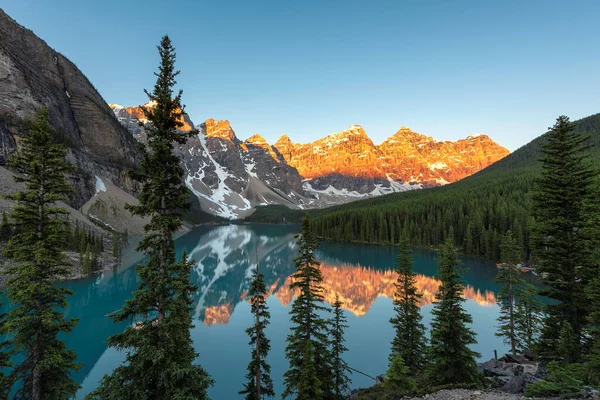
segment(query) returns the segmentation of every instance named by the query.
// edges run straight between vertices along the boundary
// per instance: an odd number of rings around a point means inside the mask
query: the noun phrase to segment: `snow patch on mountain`
[[[107,189],[105,184],[101,178],[97,176],[95,176],[96,180],[96,184],[95,187],[96,193],[100,192],[101,191],[106,192]]]

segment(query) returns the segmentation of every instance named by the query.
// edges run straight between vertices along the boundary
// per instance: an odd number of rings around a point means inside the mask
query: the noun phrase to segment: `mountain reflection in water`
[[[296,239],[294,233],[272,236],[265,234],[256,235],[250,227],[230,225],[216,228],[201,236],[197,244],[189,254],[197,262],[194,277],[200,289],[195,316],[207,325],[226,324],[238,303],[245,300],[249,289],[252,270],[258,265],[260,270],[264,275],[267,288],[267,298],[274,295],[286,308],[298,294],[298,290],[289,290],[294,270],[293,259]],[[323,278],[324,297],[327,302],[332,304],[337,294],[343,303],[343,308],[358,316],[362,316],[366,314],[377,297],[382,296],[392,298],[398,274],[392,269],[394,264],[374,266],[364,266],[360,264],[342,263],[338,265],[329,261],[319,260]],[[416,280],[417,291],[422,294],[421,306],[432,304],[441,282],[431,276],[417,273]],[[496,297],[493,291],[486,289],[482,290],[467,284],[464,289],[464,297],[484,306],[496,304]],[[326,242],[317,254],[317,259],[328,251]]]

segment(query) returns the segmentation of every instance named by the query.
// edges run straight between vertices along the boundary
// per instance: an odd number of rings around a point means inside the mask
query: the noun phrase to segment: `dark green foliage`
[[[416,275],[412,268],[412,259],[407,236],[402,236],[399,243],[397,261],[395,270],[398,274],[394,296],[394,315],[390,320],[396,333],[393,340],[389,357],[390,365],[399,355],[404,364],[413,374],[417,374],[422,368],[425,362],[426,343],[424,326],[421,322],[422,318],[419,305],[422,294],[417,292],[416,283]]]
[[[119,234],[118,232],[114,232],[113,237],[113,245],[112,256],[116,258],[119,258],[120,256],[120,241]]]
[[[476,358],[480,355],[469,349],[469,345],[476,343],[476,335],[467,325],[472,323],[472,317],[463,309],[462,304],[465,300],[462,296],[463,290],[462,281],[457,268],[459,261],[450,239],[447,240],[440,250],[439,271],[438,278],[441,282],[432,313],[430,348],[426,373],[429,381],[433,386],[450,385],[454,384],[467,385],[480,383],[482,378],[477,368]]]
[[[328,310],[324,305],[323,289],[321,285],[323,280],[319,264],[314,257],[314,252],[318,246],[316,238],[311,229],[310,220],[307,214],[302,222],[302,230],[297,242],[299,249],[298,254],[294,260],[297,270],[292,276],[291,290],[299,289],[300,293],[293,302],[290,314],[292,324],[291,333],[288,337],[285,353],[290,365],[284,375],[285,387],[282,398],[293,396],[298,400],[320,400],[332,392],[331,359],[329,349],[328,329],[327,322],[320,314]]]
[[[569,398],[582,397],[583,382],[571,374],[569,370],[562,367],[555,362],[551,362],[547,366],[549,374],[544,380],[528,385],[524,393],[524,396],[529,397],[556,397]]]
[[[126,351],[126,362],[103,379],[100,386],[90,397],[102,399],[207,399],[207,388],[213,383],[202,367],[194,363],[197,355],[192,345],[190,330],[193,326],[191,315],[192,296],[197,288],[189,281],[193,262],[187,261],[185,253],[180,262],[176,260],[173,235],[181,226],[183,212],[187,207],[188,192],[182,180],[183,172],[179,158],[173,154],[174,144],[183,144],[193,132],[182,132],[180,118],[182,114],[181,91],[176,95],[172,95],[177,73],[174,68],[175,52],[169,38],[165,36],[158,47],[161,60],[153,93],[146,92],[150,100],[156,102],[156,108],[143,108],[145,116],[149,123],[146,128],[148,138],[139,171],[132,176],[143,184],[138,205],[125,206],[135,215],[149,218],[150,222],[145,227],[146,236],[136,248],[147,255],[148,264],[137,264],[139,284],[131,299],[127,301],[121,310],[111,315],[115,322],[137,320],[136,326],[129,326],[124,332],[110,337],[109,346]]]
[[[590,164],[588,137],[575,132],[575,127],[566,116],[560,116],[542,146],[542,169],[541,176],[536,183],[536,190],[533,197],[533,215],[535,216],[534,237],[536,261],[536,269],[544,275],[544,283],[549,287],[541,293],[558,301],[547,306],[547,316],[540,341],[540,351],[547,357],[556,356],[558,350],[561,322],[565,319],[571,326],[573,343],[570,347],[574,353],[570,359],[579,360],[581,355],[581,340],[588,313],[587,300],[585,293],[585,288],[593,274],[590,270],[588,238],[586,229],[588,217],[587,201],[592,193],[593,179],[597,172]]]
[[[526,349],[533,350],[539,335],[542,324],[543,312],[544,307],[542,303],[537,297],[537,290],[532,284],[528,284],[520,292],[517,300],[516,323],[516,335],[522,349]]]
[[[521,279],[521,271],[517,268],[517,264],[520,260],[520,250],[510,230],[502,239],[501,246],[501,259],[502,263],[499,267],[495,282],[500,284],[501,288],[498,293],[497,301],[500,308],[500,313],[497,319],[498,323],[498,330],[496,335],[504,338],[505,343],[510,346],[512,355],[516,355],[518,351],[522,350],[522,338],[518,335],[516,326],[518,315],[518,311],[516,307],[516,302],[525,280]]]
[[[0,242],[5,242],[9,240],[10,236],[10,225],[8,216],[4,210],[2,213],[2,220],[0,224]]]
[[[388,390],[396,395],[404,395],[414,393],[417,389],[416,381],[410,376],[415,376],[413,372],[404,362],[403,357],[398,353],[396,353],[391,356],[389,367],[386,374],[387,378],[384,383]]]
[[[254,324],[245,331],[251,339],[249,343],[252,349],[251,360],[248,366],[246,377],[248,381],[244,386],[243,390],[239,392],[247,400],[260,400],[264,397],[271,397],[275,396],[273,384],[270,374],[271,368],[267,361],[268,352],[270,351],[270,340],[266,337],[265,330],[269,323],[270,315],[266,301],[266,288],[263,276],[259,271],[257,266],[253,274],[253,278],[249,294],[249,300],[251,304],[251,310],[254,317]]]
[[[75,229],[72,229],[68,217],[65,222],[64,239],[63,244],[65,249],[78,252],[80,272],[84,275],[88,275],[97,269],[99,264],[98,259],[99,255],[104,251],[103,236],[98,234],[91,228],[86,228],[84,225],[80,226],[79,221],[75,220]]]
[[[587,292],[590,300],[591,312],[588,318],[589,325],[588,330],[591,342],[591,350],[588,356],[588,364],[591,376],[594,376],[593,384],[600,385],[600,278],[596,278],[588,287]]]
[[[10,342],[7,340],[0,342],[0,400],[8,400],[11,386],[11,380],[10,375],[5,374],[4,371],[7,368],[12,366],[11,358],[12,352],[10,349]],[[0,333],[5,332],[6,314],[0,314]],[[2,305],[0,303],[0,308]]]
[[[330,321],[331,343],[331,352],[333,383],[332,398],[335,400],[345,400],[350,390],[350,379],[348,375],[352,373],[349,367],[342,357],[343,353],[348,351],[345,345],[345,331],[348,326],[342,308],[343,303],[339,299],[339,297],[336,293],[336,298],[333,307],[333,315]]]
[[[85,252],[83,258],[82,273],[85,275],[89,275],[93,270],[92,262],[93,263],[91,248],[89,244],[88,244]]]
[[[55,206],[56,202],[66,199],[66,195],[72,191],[65,177],[73,168],[65,161],[66,151],[53,142],[52,130],[48,122],[48,112],[44,107],[38,115],[29,132],[23,139],[21,150],[10,159],[10,165],[22,174],[15,176],[15,180],[24,184],[25,189],[15,194],[5,196],[18,202],[10,217],[18,232],[9,239],[8,250],[15,264],[8,268],[6,286],[7,296],[14,307],[8,314],[2,332],[11,336],[13,349],[23,357],[13,371],[13,377],[22,384],[14,399],[60,399],[74,396],[79,386],[70,375],[79,368],[74,351],[67,349],[63,340],[58,339],[58,335],[70,332],[77,323],[76,319],[66,319],[62,310],[67,306],[67,296],[72,294],[70,290],[54,286],[53,282],[70,273],[63,253],[65,221],[66,210]]]
[[[557,349],[558,353],[557,354],[561,359],[564,365],[575,363],[577,360],[577,356],[576,341],[574,337],[574,333],[572,328],[568,321],[563,321],[560,329],[559,338]]]

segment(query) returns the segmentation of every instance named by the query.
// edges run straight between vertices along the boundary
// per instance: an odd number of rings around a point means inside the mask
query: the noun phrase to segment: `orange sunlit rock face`
[[[321,268],[323,279],[324,296],[326,301],[331,304],[335,301],[336,294],[344,304],[343,308],[358,316],[366,315],[375,299],[379,296],[392,298],[395,290],[394,284],[398,275],[393,271],[382,271],[350,265],[333,266],[322,264]],[[418,292],[423,295],[420,303],[421,307],[432,303],[438,290],[440,282],[434,278],[423,275],[416,275],[416,284]],[[463,291],[464,297],[484,306],[496,304],[496,298],[493,292],[476,290],[468,284]],[[293,291],[288,288],[293,279],[289,276],[283,285],[274,295],[287,307],[298,293],[297,289]]]
[[[368,178],[385,177],[385,173],[381,166],[384,160],[377,148],[361,126],[353,125],[346,131],[335,133],[311,143],[305,144],[293,143],[287,135],[281,136],[274,145],[290,165],[294,166],[303,177],[310,179],[332,174],[339,174],[351,177]]]
[[[142,122],[146,124],[147,120],[141,106],[134,106],[132,107],[124,107],[125,111]],[[178,120],[183,124],[180,129],[184,131],[189,131],[194,129],[193,124],[190,119],[188,115],[184,113]],[[156,106],[156,104],[153,100],[143,105],[147,108],[152,108]],[[113,110],[120,106],[116,104],[108,104]]]
[[[304,178],[314,179],[332,174],[339,174],[350,177],[390,179],[431,184],[453,182],[475,173],[509,154],[507,149],[497,144],[486,135],[472,135],[455,142],[447,141],[438,141],[430,137],[416,133],[406,127],[402,127],[398,132],[379,145],[375,145],[360,125],[353,125],[347,130],[333,134],[312,143],[302,144],[292,142],[287,135],[282,135],[274,145],[289,164],[295,167]]]
[[[234,308],[233,303],[227,303],[219,305],[206,307],[205,314],[204,324],[210,326],[217,324],[226,324],[228,323]]]
[[[205,121],[206,129],[206,133],[209,138],[214,137],[226,140],[233,142],[236,138],[235,133],[232,128],[228,120],[219,120],[209,119]]]
[[[266,140],[261,136],[259,134],[255,134],[247,139],[244,143],[245,146],[248,145],[259,147],[266,150],[273,159],[277,162],[279,162],[279,158],[275,152],[272,146],[268,144]]]

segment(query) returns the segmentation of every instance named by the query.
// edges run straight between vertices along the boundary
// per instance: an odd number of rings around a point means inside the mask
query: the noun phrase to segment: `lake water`
[[[295,270],[292,261],[295,251],[295,235],[299,228],[294,225],[229,225],[197,228],[176,240],[179,253],[185,248],[197,264],[191,276],[199,288],[194,307],[195,327],[192,334],[200,363],[217,382],[209,392],[214,400],[224,400],[240,398],[237,392],[241,389],[250,352],[245,330],[251,323],[250,307],[245,298],[250,283],[251,269],[258,263],[267,283],[271,322],[267,330],[272,345],[269,360],[278,398],[282,392],[283,374],[288,364],[284,356],[285,341],[290,326],[288,314],[294,295],[289,288],[290,276]],[[393,309],[391,297],[394,290],[395,275],[391,270],[395,262],[396,250],[392,247],[323,242],[317,254],[323,272],[326,301],[332,302],[337,293],[343,302],[349,327],[346,333],[348,352],[344,357],[350,366],[373,376],[384,373],[393,332],[389,322]],[[76,351],[83,366],[76,376],[83,387],[77,398],[81,398],[95,387],[104,374],[108,373],[124,359],[123,355],[106,345],[107,337],[123,330],[125,325],[116,325],[105,315],[119,309],[136,287],[136,274],[133,266],[136,255],[131,250],[125,258],[124,267],[92,278],[64,283],[76,293],[69,299],[68,316],[82,319],[67,339],[68,346]],[[494,336],[498,308],[496,304],[498,285],[492,282],[497,270],[494,263],[463,257],[463,266],[467,268],[464,306],[473,317],[473,328],[478,335],[478,344],[473,348],[482,354],[482,360],[491,358],[495,348],[499,353],[507,349],[501,339]],[[418,287],[423,296],[421,309],[425,325],[429,325],[432,302],[439,283],[436,279],[436,253],[424,250],[415,250],[413,255]],[[355,373],[352,378],[352,388],[370,386],[373,380]]]

